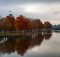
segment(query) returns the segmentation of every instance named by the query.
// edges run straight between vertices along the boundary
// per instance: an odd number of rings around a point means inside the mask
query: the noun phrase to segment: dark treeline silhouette
[[[28,36],[24,35],[26,36],[22,36],[18,37],[20,36],[16,37],[11,36],[13,37],[8,37],[4,38],[6,37],[1,37],[0,40],[0,53],[4,53],[2,54],[8,53],[8,54],[12,53],[16,51],[18,55],[19,53],[22,57],[27,51],[27,50],[36,46],[41,45],[42,41],[43,43],[44,38],[45,40],[50,39],[50,38],[52,35],[52,33],[51,32],[47,33],[49,32],[42,34],[43,33],[39,33],[36,35]]]

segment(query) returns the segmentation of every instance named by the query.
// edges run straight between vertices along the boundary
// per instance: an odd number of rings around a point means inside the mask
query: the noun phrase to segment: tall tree
[[[20,15],[20,16],[16,18],[15,22],[15,26],[17,30],[20,30],[24,29],[25,22],[24,17],[25,16]]]
[[[52,28],[52,24],[50,22],[46,21],[45,23],[44,21],[44,29],[51,29]]]
[[[13,15],[11,14],[10,13],[8,17],[7,15],[5,21],[4,19],[6,30],[14,30],[15,28],[15,19]],[[10,29],[7,29],[8,28]]]
[[[32,25],[33,29],[43,29],[43,23],[38,19],[32,21]]]
[[[3,30],[4,26],[4,22],[3,22],[5,18],[0,18],[0,30]]]
[[[25,17],[21,15],[20,16],[16,18],[15,25],[17,30],[28,30],[32,28],[31,23],[31,21],[29,20],[30,19]]]
[[[26,22],[26,26],[28,26],[26,28],[27,30],[31,30],[32,28],[32,23],[30,19],[29,18],[25,18]]]

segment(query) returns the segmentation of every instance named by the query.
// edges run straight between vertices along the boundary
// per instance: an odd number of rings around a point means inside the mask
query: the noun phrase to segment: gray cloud
[[[15,16],[19,16],[21,14],[28,17],[33,18],[39,18],[45,20],[43,19],[48,20],[49,20],[49,21],[53,19],[54,20],[56,19],[57,20],[57,19],[60,20],[59,17],[60,19],[60,0],[0,0],[0,14],[1,16],[5,16],[9,14],[9,10],[11,10],[13,15]],[[60,23],[60,22],[56,21],[58,22],[56,23]],[[35,11],[32,11],[33,10]],[[56,22],[54,22],[54,23],[55,23]]]
[[[0,0],[0,5],[15,5],[19,4],[32,3],[51,3],[56,2],[60,2],[60,0]]]

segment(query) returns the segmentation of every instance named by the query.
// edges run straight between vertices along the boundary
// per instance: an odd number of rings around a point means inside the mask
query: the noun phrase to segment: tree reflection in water
[[[44,32],[44,36],[45,40],[49,40],[51,38],[52,34],[52,33],[53,32],[49,31],[45,33]]]
[[[40,33],[37,35],[34,36],[36,37],[31,37],[34,35],[30,36],[25,36],[27,35],[23,36],[20,36],[16,37],[18,36],[14,37],[9,37],[3,38],[5,37],[0,37],[0,53],[4,53],[2,54],[8,53],[8,54],[12,53],[16,51],[18,55],[19,54],[22,56],[26,53],[29,48],[32,48],[36,46],[41,45],[41,44],[43,41],[45,37],[45,40],[50,39],[50,38],[52,35],[52,33],[50,32],[48,33],[43,33],[45,34]]]
[[[25,37],[21,37],[16,39],[16,43],[15,50],[16,50],[18,54],[24,55],[24,54],[27,50],[31,44],[32,39],[29,35],[29,37],[27,36],[23,36]]]

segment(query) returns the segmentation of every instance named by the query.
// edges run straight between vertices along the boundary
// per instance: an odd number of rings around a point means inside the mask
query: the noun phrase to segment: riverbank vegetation
[[[52,25],[49,21],[45,21],[43,24],[42,21],[39,19],[34,19],[28,18],[22,15],[19,16],[15,18],[12,14],[9,14],[8,16],[1,18],[0,19],[0,33],[2,31],[7,33],[10,34],[7,32],[18,32],[16,31],[23,32],[37,32],[45,30],[51,30]]]

